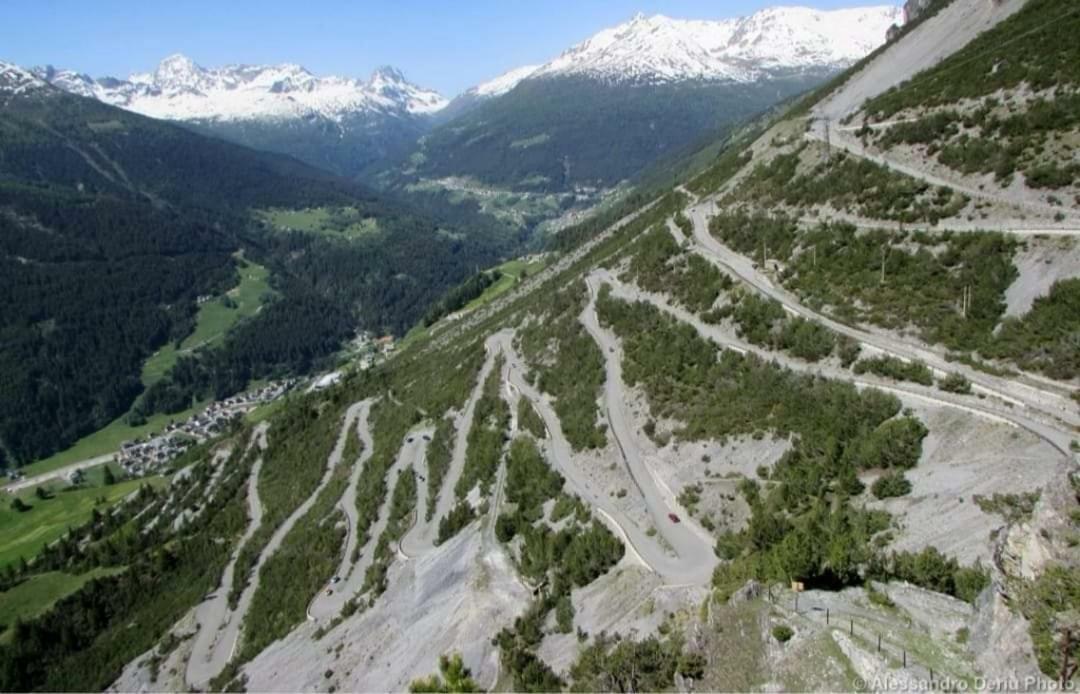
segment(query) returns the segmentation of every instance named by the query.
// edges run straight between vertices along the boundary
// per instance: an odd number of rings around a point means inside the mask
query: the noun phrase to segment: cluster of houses
[[[349,349],[350,354],[356,361],[361,370],[366,370],[387,357],[392,353],[395,347],[395,341],[392,335],[376,337],[371,333],[366,331],[360,331],[351,342]]]
[[[124,442],[114,459],[129,476],[140,476],[169,463],[195,443],[209,439],[225,431],[231,423],[259,405],[279,398],[295,386],[297,379],[288,379],[270,383],[263,387],[213,403],[204,410],[191,416],[186,421],[169,424],[161,434],[145,439],[138,439]]]

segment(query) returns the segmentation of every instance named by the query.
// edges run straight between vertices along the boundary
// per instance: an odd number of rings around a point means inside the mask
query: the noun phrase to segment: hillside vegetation
[[[1045,189],[1075,188],[1080,169],[1070,155],[1080,118],[1080,92],[1080,50],[1071,39],[1080,21],[1076,6],[1067,0],[1031,0],[1011,19],[985,32],[939,65],[868,101],[863,108],[868,123],[902,121],[871,133],[879,146],[887,149],[898,144],[923,145],[928,156],[935,156],[940,163],[964,173],[992,173],[1004,187],[1020,172],[1028,186]]]

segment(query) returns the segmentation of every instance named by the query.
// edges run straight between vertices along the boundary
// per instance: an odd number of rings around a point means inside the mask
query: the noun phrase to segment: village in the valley
[[[210,439],[227,430],[231,422],[240,418],[258,406],[276,400],[284,395],[296,385],[298,379],[285,379],[212,403],[204,410],[194,414],[184,421],[169,424],[160,434],[144,439],[139,438],[122,443],[114,458],[126,474],[133,477],[142,476],[170,462],[192,445]]]
[[[277,400],[296,387],[302,379],[290,378],[269,383],[261,387],[210,404],[207,408],[184,421],[168,425],[162,433],[147,439],[136,439],[124,442],[114,459],[128,476],[142,476],[169,463],[191,446],[214,437],[227,430],[231,423],[261,405]],[[369,368],[392,352],[394,345],[393,337],[376,337],[362,331],[350,344],[350,352],[360,369]],[[312,379],[308,390],[320,390],[336,383],[343,375],[339,369]]]
[[[291,378],[273,381],[259,387],[210,404],[204,409],[181,421],[170,423],[159,433],[124,441],[116,453],[65,467],[50,473],[28,477],[18,470],[8,472],[8,483],[5,488],[9,493],[53,479],[63,478],[71,485],[82,484],[87,468],[107,462],[118,464],[126,477],[139,477],[159,473],[190,447],[213,438],[227,431],[232,423],[261,406],[277,400],[303,384],[308,384],[302,390],[309,392],[330,387],[342,378],[344,371],[339,369],[309,378]],[[392,336],[377,337],[367,332],[359,332],[346,349],[350,363],[363,371],[380,362],[394,351],[395,342]]]

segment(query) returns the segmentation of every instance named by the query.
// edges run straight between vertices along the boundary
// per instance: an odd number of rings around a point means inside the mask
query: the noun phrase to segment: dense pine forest
[[[381,200],[365,188],[283,156],[257,152],[45,87],[28,94],[4,96],[0,104],[0,363],[0,465],[22,464],[62,449],[128,411],[138,397],[137,416],[182,411],[201,398],[227,396],[243,388],[250,379],[306,371],[336,351],[358,329],[403,334],[446,289],[456,285],[477,268],[494,264],[511,247],[491,227],[460,232]],[[141,366],[163,344],[178,343],[193,331],[198,297],[220,295],[235,283],[238,251],[269,269],[274,298],[255,316],[236,325],[222,341],[181,357],[174,369],[142,396]],[[349,241],[273,230],[253,217],[252,210],[274,207],[298,209],[323,205],[349,207],[379,221],[377,233]]]

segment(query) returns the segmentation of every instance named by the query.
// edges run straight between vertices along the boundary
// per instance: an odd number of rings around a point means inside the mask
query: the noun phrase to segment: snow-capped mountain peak
[[[366,86],[369,91],[391,101],[403,104],[409,113],[432,113],[441,109],[449,102],[435,91],[418,88],[407,80],[402,72],[396,68],[389,66],[382,66],[374,71]]]
[[[635,14],[629,21],[601,31],[576,45],[546,64],[516,69],[470,90],[476,96],[494,96],[507,92],[524,79],[563,76],[583,76],[610,81],[654,83],[693,80],[750,82],[781,72],[841,68],[850,65],[884,42],[888,27],[903,20],[900,7],[885,5],[829,11],[801,7],[772,7],[743,18],[720,20],[680,20],[661,15]]]
[[[183,54],[173,54],[162,60],[152,72],[132,75],[126,81],[111,78],[93,79],[75,72],[48,67],[34,69],[38,77],[65,90],[153,117],[186,121],[286,120],[300,118],[321,117],[336,121],[359,114],[378,114],[386,116],[410,116],[430,113],[443,107],[447,101],[436,92],[413,85],[394,67],[382,67],[375,71],[369,81],[330,76],[318,77],[299,65],[289,63],[276,65],[230,65],[219,68],[205,68]]]
[[[14,64],[0,61],[0,94],[19,95],[47,86],[45,82],[33,73]]]
[[[212,82],[206,72],[191,59],[181,54],[173,54],[162,60],[153,73],[152,82],[163,91],[200,90],[211,86]]]
[[[373,83],[381,81],[395,83],[402,82],[406,82],[406,79],[402,72],[393,66],[385,65],[379,67],[373,71],[372,75],[369,81]]]

